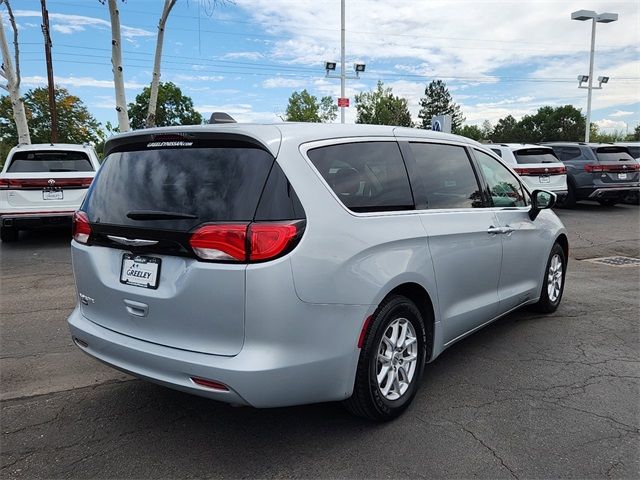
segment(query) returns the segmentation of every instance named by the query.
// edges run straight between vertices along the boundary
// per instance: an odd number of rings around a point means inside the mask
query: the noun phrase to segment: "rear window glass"
[[[340,144],[317,148],[309,151],[307,155],[323,177],[345,206],[355,211],[380,211],[414,209],[414,203],[407,173],[397,142],[358,142]]]
[[[18,151],[14,153],[8,168],[6,172],[19,173],[42,172],[89,172],[94,170],[94,169],[86,153],[79,151],[47,151],[43,152],[33,151]]]
[[[552,149],[536,149],[532,148],[530,149],[524,149],[515,151],[514,154],[518,164],[552,163],[559,163],[559,159],[555,155]]]
[[[428,208],[432,209],[453,208],[475,208],[482,207],[482,197],[476,177],[469,158],[464,147],[440,144],[422,143],[410,143],[414,155],[417,169],[426,191]]]
[[[502,157],[502,153],[500,149],[497,149],[491,148],[491,152],[492,151],[500,157]]]
[[[633,157],[636,159],[640,158],[640,146],[630,146],[628,147],[627,147],[632,157]]]
[[[274,159],[268,152],[241,142],[225,142],[224,146],[217,141],[210,145],[199,144],[197,148],[153,149],[112,153],[106,158],[93,183],[83,208],[87,213],[91,222],[97,223],[159,229],[186,231],[205,222],[249,221],[253,219],[261,194]],[[141,212],[164,212],[192,218],[141,218]]]
[[[628,161],[633,159],[625,147],[617,147],[600,147],[595,149],[598,160],[607,162],[610,161]]]

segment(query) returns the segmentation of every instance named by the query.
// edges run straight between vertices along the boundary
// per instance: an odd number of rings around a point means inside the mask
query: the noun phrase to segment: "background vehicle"
[[[640,162],[640,142],[636,141],[637,142],[616,142],[615,145],[626,147],[629,151],[630,155],[637,161]],[[635,204],[640,203],[640,192],[636,191],[631,192],[623,199],[624,203]]]
[[[499,156],[514,169],[531,190],[543,189],[556,193],[559,201],[563,200],[567,193],[566,167],[555,155],[552,148],[529,144],[488,144],[487,147]]]
[[[93,147],[86,145],[64,144],[33,144],[14,147],[9,153],[0,176],[0,235],[3,242],[18,241],[19,230],[66,224],[70,225],[73,214],[80,206],[99,166],[99,162]]]
[[[112,137],[105,146],[106,158],[80,211],[74,217],[72,255],[79,302],[68,321],[74,341],[83,351],[119,369],[163,385],[231,403],[270,407],[343,400],[355,414],[384,421],[400,414],[414,398],[425,362],[435,359],[445,348],[504,314],[527,304],[550,313],[561,303],[568,248],[564,227],[550,209],[555,194],[539,191],[532,196],[510,169],[476,142],[461,137],[420,130],[366,125],[292,124],[260,125],[229,124],[140,130]]]
[[[626,147],[609,144],[592,144],[569,142],[554,142],[544,144],[552,147],[557,156],[567,167],[568,194],[560,205],[568,207],[574,206],[576,201],[583,200],[594,200],[603,205],[613,205],[619,202],[632,192],[637,192],[640,188],[640,164],[632,158]]]

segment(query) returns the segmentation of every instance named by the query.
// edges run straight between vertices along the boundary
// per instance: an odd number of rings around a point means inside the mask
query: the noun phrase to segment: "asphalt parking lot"
[[[640,258],[640,211],[638,206],[603,207],[585,202],[573,210],[558,212],[570,232],[570,263],[563,303],[554,316],[538,316],[527,311],[516,312],[453,346],[426,369],[421,388],[411,408],[397,421],[377,425],[348,415],[339,405],[329,404],[270,410],[235,408],[140,381],[112,370],[81,353],[72,343],[65,322],[75,302],[67,231],[27,232],[20,243],[0,245],[0,360],[1,478],[243,477],[419,478],[640,478],[640,267],[622,268],[583,261],[590,258],[619,255]]]

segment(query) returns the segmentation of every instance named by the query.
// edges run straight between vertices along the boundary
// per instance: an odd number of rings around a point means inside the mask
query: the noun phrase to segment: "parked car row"
[[[573,207],[578,200],[595,200],[601,204],[610,206],[624,201],[637,202],[640,185],[640,143],[608,144],[577,142],[547,142],[542,144],[492,144],[486,145],[511,165],[527,184],[533,188],[545,188],[558,194],[558,206],[568,208]]]

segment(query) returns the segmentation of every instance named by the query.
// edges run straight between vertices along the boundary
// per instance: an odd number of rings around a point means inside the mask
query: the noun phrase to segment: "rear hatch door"
[[[594,152],[598,160],[598,165],[590,166],[595,179],[607,184],[615,184],[634,183],[639,181],[638,161],[633,158],[626,147],[612,145],[606,146],[594,147]]]
[[[189,140],[167,141],[155,139],[123,144],[111,151],[99,171],[82,208],[86,212],[93,231],[90,247],[77,245],[74,249],[74,268],[79,294],[90,298],[81,305],[83,316],[101,326],[132,337],[179,349],[222,355],[235,355],[241,350],[244,340],[245,286],[245,264],[217,263],[198,260],[189,245],[190,232],[207,223],[231,224],[248,222],[253,219],[265,184],[275,160],[273,155],[255,142],[234,137],[214,138],[191,136]],[[138,271],[139,281],[129,273]]]

